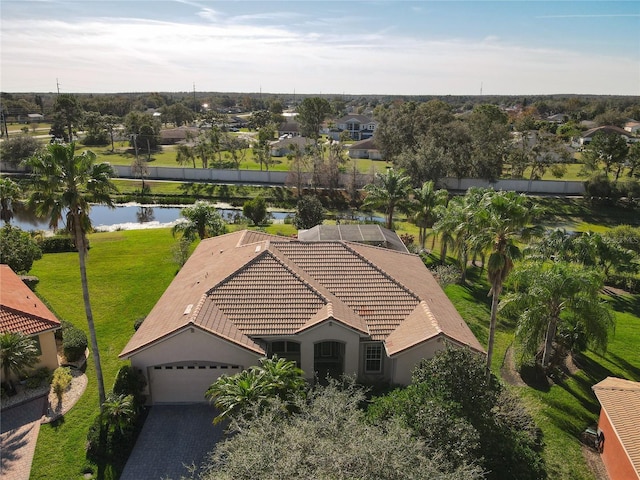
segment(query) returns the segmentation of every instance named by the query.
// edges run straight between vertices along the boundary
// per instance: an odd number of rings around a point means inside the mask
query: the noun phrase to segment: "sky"
[[[327,0],[319,1],[165,0],[74,1],[66,0],[0,0],[0,90],[4,92],[56,92],[67,93],[162,92],[197,91],[325,94],[448,95],[480,95],[591,94],[640,95],[640,1],[481,1],[423,1]]]

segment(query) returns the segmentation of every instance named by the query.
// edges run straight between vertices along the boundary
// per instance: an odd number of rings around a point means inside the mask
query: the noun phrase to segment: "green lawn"
[[[118,369],[123,363],[117,357],[133,333],[133,320],[147,314],[170,282],[178,268],[172,261],[171,246],[175,243],[168,229],[100,233],[90,236],[91,247],[87,265],[92,303],[105,380],[105,389],[110,390]],[[82,470],[86,463],[84,449],[87,431],[99,407],[96,379],[91,357],[89,357],[87,372],[89,380],[87,390],[77,405],[57,425],[43,425],[40,432],[31,474],[31,479],[71,479],[82,478]],[[34,266],[31,273],[39,277],[37,293],[45,299],[58,316],[87,331],[79,277],[78,257],[75,253],[45,254]]]
[[[111,388],[117,370],[122,363],[116,357],[133,333],[134,320],[147,314],[174,276],[178,267],[173,263],[171,249],[175,242],[168,229],[156,229],[94,234],[90,236],[91,246],[88,262],[88,272],[95,319],[107,390]],[[581,370],[548,388],[511,387],[524,401],[542,429],[545,443],[544,454],[551,478],[562,480],[594,480],[581,455],[578,433],[597,420],[598,404],[590,387],[610,374],[640,381],[640,295],[607,297],[616,311],[617,327],[608,350],[603,356],[590,351],[578,360]],[[78,404],[57,425],[42,425],[30,478],[80,479],[86,463],[84,451],[86,432],[99,408],[95,374],[90,357],[87,372],[89,379],[87,391]],[[35,264],[31,273],[41,278],[37,290],[59,316],[86,330],[79,276],[77,254],[47,254]],[[480,341],[487,345],[490,301],[485,271],[474,267],[469,269],[468,285],[452,285],[446,288],[446,292]],[[566,200],[551,204],[546,200],[548,208],[554,212],[545,221],[559,221],[564,215],[577,225],[611,225],[615,223],[632,223],[634,212],[618,212],[615,221],[610,218],[615,212],[609,209],[586,210],[578,201]],[[512,344],[514,325],[501,319],[497,332],[493,371],[499,375],[507,349]],[[275,224],[265,228],[270,233],[288,235],[296,233],[292,225]],[[398,221],[399,233],[417,234],[415,227],[403,221]],[[243,226],[231,226],[232,231]]]

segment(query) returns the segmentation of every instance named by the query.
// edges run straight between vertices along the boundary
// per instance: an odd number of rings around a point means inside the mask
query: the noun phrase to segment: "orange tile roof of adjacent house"
[[[0,332],[20,332],[26,335],[33,335],[60,328],[60,322],[36,295],[13,271],[9,266],[2,264],[0,268]]]
[[[616,432],[636,471],[640,477],[640,383],[613,377],[607,378],[592,387],[592,388],[602,407],[610,419],[612,426]]]
[[[241,231],[202,241],[121,353],[121,357],[126,357],[164,337],[189,325],[195,325],[220,337],[256,352],[265,354],[260,344],[261,337],[291,335],[312,327],[331,319],[356,331],[363,337],[386,342],[388,353],[394,355],[440,334],[476,350],[484,350],[418,256],[350,242],[302,242],[289,238],[248,231]]]

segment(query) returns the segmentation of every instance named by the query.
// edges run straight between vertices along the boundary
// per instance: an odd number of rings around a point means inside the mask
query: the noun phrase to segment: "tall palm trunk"
[[[545,340],[545,345],[542,360],[542,367],[546,367],[548,365],[549,359],[551,355],[553,341],[555,337],[557,328],[558,321],[558,317],[554,315],[549,322],[547,329]]]
[[[75,222],[75,235],[79,258],[81,281],[85,310],[90,336],[94,365],[96,372],[98,387],[100,406],[101,412],[103,404],[106,400],[103,375],[101,365],[100,355],[98,347],[97,338],[94,323],[91,305],[86,270],[86,238],[82,233],[79,219],[76,215]]]
[[[491,374],[491,368],[495,337],[495,332],[497,320],[497,313],[499,301],[499,295],[503,286],[497,282],[492,285],[492,297],[491,310],[489,334],[487,353],[487,360],[486,369],[487,377],[490,378]]]

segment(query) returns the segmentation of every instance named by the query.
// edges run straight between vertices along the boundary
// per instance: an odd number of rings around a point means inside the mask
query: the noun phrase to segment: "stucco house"
[[[310,380],[343,374],[354,374],[361,382],[409,384],[413,367],[423,358],[430,358],[448,343],[482,352],[483,348],[418,256],[359,243],[336,241],[309,242],[252,231],[240,231],[202,241],[119,355],[146,377],[148,401],[153,404],[166,403],[203,402],[205,389],[222,374],[233,374],[258,363],[260,358],[274,354],[297,362]]]
[[[2,264],[0,268],[0,332],[8,332],[21,333],[34,339],[41,355],[35,368],[46,367],[54,371],[58,366],[57,349],[54,334],[61,326],[60,322],[56,317],[27,285],[13,271],[8,265]]]
[[[633,121],[626,122],[624,126],[624,130],[634,135],[637,135],[640,131],[640,122],[631,120]]]
[[[198,128],[183,126],[175,128],[160,130],[160,144],[165,145],[170,145],[182,142],[195,142],[200,132]]]
[[[608,377],[592,387],[592,388],[601,406],[598,428],[604,435],[604,445],[602,449],[601,456],[610,480],[640,480],[640,383],[613,377]]]
[[[289,138],[284,138],[280,140],[272,142],[270,145],[270,155],[274,157],[284,157],[292,153],[292,149],[291,145],[300,149],[303,153],[314,144],[314,141],[306,137],[296,136]]]
[[[364,140],[359,141],[352,144],[348,147],[348,154],[350,158],[361,159],[382,160],[382,154],[378,147],[376,143],[375,138],[371,137]]]
[[[615,126],[600,126],[588,130],[584,132],[581,136],[579,140],[579,145],[585,145],[589,144],[598,133],[611,134],[615,134],[623,136],[628,142],[631,136],[630,133],[623,129],[619,127]]]

